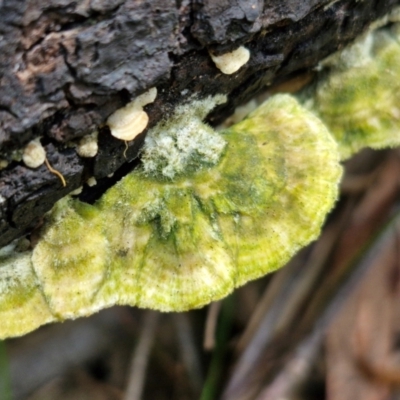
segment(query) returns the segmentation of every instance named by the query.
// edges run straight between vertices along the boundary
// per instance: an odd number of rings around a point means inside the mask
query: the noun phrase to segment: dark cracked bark
[[[42,216],[57,200],[84,184],[89,176],[95,176],[99,183],[95,188],[85,188],[83,198],[92,200],[114,181],[106,176],[118,171],[113,180],[118,179],[132,167],[132,161],[136,158],[146,132],[128,144],[127,152],[124,143],[113,138],[104,123],[110,114],[149,88],[158,87],[157,101],[146,107],[151,127],[172,112],[175,106],[195,95],[201,97],[218,93],[227,94],[229,101],[209,115],[209,122],[214,125],[231,113],[236,106],[249,99],[262,89],[311,69],[323,58],[349,43],[375,20],[383,16],[400,4],[400,0],[248,0],[151,0],[87,0],[75,2],[68,0],[51,0],[44,2],[37,0],[0,0],[0,163],[8,162],[8,166],[0,171],[0,247],[39,224]],[[67,187],[43,165],[37,169],[29,169],[17,158],[23,148],[31,139],[41,137],[50,164],[63,174],[67,182]],[[211,61],[208,50],[218,54],[233,50],[243,43],[251,52],[251,60],[234,75],[223,75]],[[79,158],[71,143],[99,128],[99,152],[95,158]]]

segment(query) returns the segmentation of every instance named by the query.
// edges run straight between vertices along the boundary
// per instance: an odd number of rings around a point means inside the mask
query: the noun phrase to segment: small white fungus
[[[149,119],[148,115],[143,109],[144,106],[153,102],[157,95],[157,88],[151,88],[124,107],[116,111],[108,118],[107,123],[110,128],[112,135],[118,139],[126,141],[133,140],[138,135],[144,131],[147,126]]]
[[[88,182],[86,182],[89,187],[92,187],[96,185],[97,183],[97,179],[96,181],[95,177],[91,177],[86,181]]]
[[[209,53],[212,59],[216,66],[222,73],[227,74],[232,74],[239,70],[243,65],[247,63],[250,58],[250,51],[246,48],[244,46],[240,46],[240,47],[233,51],[219,56],[214,55],[211,53]]]
[[[79,142],[79,143],[76,149],[78,154],[82,157],[87,158],[93,157],[97,154],[98,150],[98,141],[97,143],[98,132],[96,131],[92,133],[92,134],[84,136]]]
[[[83,189],[83,186],[81,186],[76,189],[70,192],[70,195],[75,196],[79,195],[79,193],[80,195]]]
[[[46,156],[45,150],[40,142],[40,138],[37,138],[28,143],[24,149],[22,159],[26,166],[30,168],[37,168],[45,162]]]

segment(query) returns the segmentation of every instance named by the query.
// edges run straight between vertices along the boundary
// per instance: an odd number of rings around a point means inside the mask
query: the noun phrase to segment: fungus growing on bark
[[[91,134],[87,135],[80,139],[76,149],[78,154],[82,157],[87,158],[95,157],[98,151],[98,132],[96,131]]]
[[[221,136],[199,121],[216,103],[224,99],[220,96],[194,101],[183,108],[179,108],[173,117],[151,130],[144,151],[143,166],[133,171],[114,186],[95,204],[91,205],[69,198],[60,201],[48,216],[40,240],[33,252],[17,256],[21,271],[25,274],[31,295],[13,307],[17,308],[16,314],[30,313],[29,324],[22,325],[12,318],[0,326],[0,337],[21,334],[33,328],[32,319],[38,326],[52,319],[59,320],[86,315],[114,304],[127,304],[167,311],[181,311],[202,306],[229,294],[233,289],[284,265],[296,251],[317,237],[326,214],[335,202],[341,172],[336,144],[322,123],[289,96],[282,95],[271,98],[243,121],[224,131]],[[190,138],[182,124],[187,119],[196,121],[190,127],[195,141],[177,162],[176,149]],[[20,286],[4,282],[3,296],[0,300],[0,311],[9,304]],[[156,153],[152,143],[160,140],[168,142],[171,151]]]
[[[41,143],[39,138],[37,138],[28,143],[28,145],[24,149],[22,156],[22,160],[26,166],[33,169],[37,168],[44,163],[45,163],[50,172],[58,176],[61,182],[64,187],[66,186],[66,182],[64,176],[58,171],[53,168],[50,164],[46,157],[46,153],[44,148]]]
[[[227,74],[232,74],[239,70],[242,66],[246,64],[250,58],[250,51],[243,46],[239,46],[236,50],[217,56],[211,53],[209,53],[212,59],[216,66],[222,73]]]
[[[203,123],[203,119],[214,106],[224,101],[223,96],[198,100],[177,108],[175,114],[149,131],[142,155],[143,164],[109,189],[97,203],[90,205],[69,197],[59,201],[48,215],[35,250],[20,252],[11,245],[0,252],[0,338],[22,334],[48,322],[86,315],[115,304],[125,304],[167,311],[180,311],[202,306],[227,295],[236,287],[283,266],[295,252],[318,236],[322,222],[336,200],[341,170],[339,161],[364,146],[381,147],[399,143],[400,120],[398,112],[400,50],[397,25],[389,32],[380,29],[368,42],[370,58],[353,64],[357,57],[350,52],[314,89],[303,93],[302,101],[323,119],[321,120],[289,95],[278,95],[271,98],[242,121],[219,134]],[[324,124],[324,120],[333,132],[333,137]],[[354,51],[366,51],[361,46]]]
[[[152,88],[147,91],[120,109],[116,111],[108,118],[107,123],[110,128],[111,134],[118,139],[126,141],[132,140],[137,136],[144,131],[147,126],[149,119],[148,115],[143,109],[144,106],[153,102],[157,95],[157,88]]]
[[[346,159],[356,152],[365,147],[378,149],[391,146],[398,146],[400,142],[400,24],[394,24],[389,28],[383,28],[374,32],[370,32],[357,42],[334,56],[325,64],[315,85],[300,96],[306,106],[316,113],[320,117],[337,140],[342,159]]]
[[[45,150],[40,142],[39,137],[29,142],[25,147],[23,151],[22,158],[23,161],[26,166],[33,169],[37,168],[45,162],[46,156]]]
[[[226,102],[226,96],[218,95],[204,100],[194,100],[187,104],[178,107],[169,119],[160,123],[150,131],[145,140],[145,145],[142,153],[143,167],[146,175],[161,176],[171,179],[180,174],[200,169],[205,165],[211,166],[216,164],[226,144],[225,139],[202,121],[212,108],[219,104]]]
[[[92,187],[96,185],[97,183],[97,182],[96,178],[92,176],[93,177],[89,177],[86,182],[89,187]]]

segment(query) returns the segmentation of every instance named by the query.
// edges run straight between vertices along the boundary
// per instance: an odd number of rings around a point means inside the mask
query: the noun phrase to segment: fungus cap
[[[219,56],[214,55],[211,53],[209,53],[212,59],[216,66],[222,73],[227,74],[232,74],[239,70],[242,66],[246,64],[250,58],[250,51],[246,48],[244,46],[240,46],[240,47],[233,51]]]
[[[28,143],[25,147],[23,152],[22,159],[25,165],[30,168],[37,168],[45,162],[46,155],[45,150],[40,142],[40,138],[37,138]]]
[[[157,95],[157,88],[151,88],[151,89],[139,96],[134,100],[129,103],[122,108],[116,111],[108,118],[107,123],[110,128],[111,134],[118,139],[126,141],[132,140],[146,129],[149,119],[148,115],[143,109],[144,106],[153,102]]]
[[[95,157],[98,151],[98,143],[97,139],[98,135],[97,131],[89,135],[87,135],[80,139],[79,143],[76,149],[78,154],[82,157],[86,158],[90,158]]]
[[[86,182],[89,187],[93,187],[97,185],[97,181],[95,177],[93,176],[91,177],[89,177]]]

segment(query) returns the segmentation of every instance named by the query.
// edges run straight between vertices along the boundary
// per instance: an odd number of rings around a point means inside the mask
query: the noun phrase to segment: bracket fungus
[[[299,249],[317,237],[326,215],[336,200],[341,171],[336,143],[322,123],[290,96],[278,95],[263,104],[245,120],[224,131],[220,136],[200,120],[222,97],[195,100],[192,104],[178,110],[171,120],[151,130],[145,147],[142,167],[135,170],[109,189],[97,203],[90,205],[71,198],[61,200],[48,216],[39,242],[32,253],[25,252],[10,260],[5,256],[1,262],[10,264],[0,271],[11,274],[11,263],[18,265],[17,274],[10,279],[1,278],[0,315],[3,322],[0,328],[0,337],[22,334],[46,322],[85,315],[115,304],[128,304],[165,311],[181,311],[199,307],[228,295],[233,289],[280,267]],[[153,143],[159,141],[170,148],[170,152],[155,153]],[[184,126],[189,114],[193,123],[189,126],[194,142],[186,149],[190,135]],[[180,160],[177,150],[183,143],[187,144]],[[20,296],[22,280],[29,289]],[[17,319],[3,313],[14,309]]]
[[[137,136],[144,131],[147,126],[149,119],[148,115],[143,109],[144,106],[151,103],[156,99],[157,93],[157,88],[152,88],[147,91],[120,109],[116,111],[108,118],[107,123],[113,136],[121,140],[128,141],[132,140]]]
[[[301,97],[305,105],[315,112],[318,117],[322,119],[339,144],[339,149],[342,159],[346,159],[356,152],[365,147],[369,147],[377,149],[400,145],[400,22],[367,34],[360,40],[345,50],[333,56],[323,68],[315,85],[311,89],[306,89]]]
[[[326,215],[336,201],[341,171],[340,161],[366,145],[378,148],[400,144],[400,67],[399,24],[393,24],[389,30],[380,29],[335,58],[335,65],[323,71],[317,83],[299,96],[304,105],[289,95],[276,95],[253,111],[248,118],[218,133],[202,122],[214,105],[225,101],[225,96],[194,100],[176,109],[175,114],[148,131],[142,155],[142,165],[126,176],[110,189],[93,206],[68,197],[59,201],[47,216],[39,241],[33,251],[18,252],[11,244],[0,251],[0,338],[24,334],[45,323],[86,315],[115,304],[126,304],[166,311],[181,311],[202,306],[227,295],[235,288],[283,266],[295,252],[317,238]],[[108,122],[113,133],[126,140],[132,137],[132,114],[144,113],[142,106],[155,99],[156,92],[154,88],[112,115]],[[362,63],[356,54],[363,54]]]

